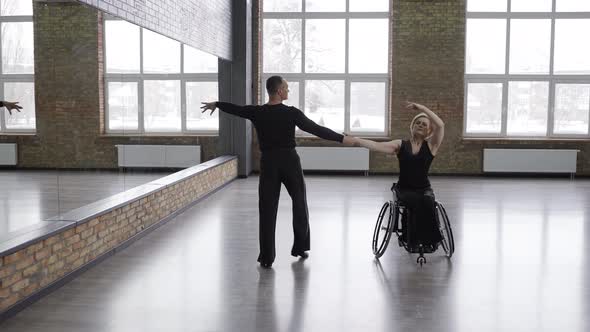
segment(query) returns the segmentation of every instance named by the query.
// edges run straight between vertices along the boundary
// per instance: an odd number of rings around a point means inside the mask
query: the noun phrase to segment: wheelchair
[[[412,241],[411,234],[415,233],[410,228],[415,227],[414,223],[409,223],[411,211],[402,201],[397,198],[395,184],[392,188],[393,196],[393,200],[384,203],[379,213],[373,235],[372,247],[374,255],[378,259],[384,254],[393,233],[397,234],[398,243],[400,247],[404,247],[406,251],[412,254],[416,253],[419,254],[417,261],[421,267],[426,261],[424,254],[434,253],[440,245],[448,258],[451,258],[454,252],[454,240],[452,231],[448,216],[442,203],[435,201],[435,215],[436,219],[442,239],[440,242],[434,245],[426,245]]]

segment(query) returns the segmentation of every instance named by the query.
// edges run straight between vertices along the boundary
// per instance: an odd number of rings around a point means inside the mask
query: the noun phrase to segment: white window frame
[[[391,93],[390,89],[391,75],[390,56],[392,47],[390,26],[391,22],[392,3],[389,2],[389,12],[349,12],[350,0],[346,0],[345,12],[306,12],[306,2],[302,0],[302,12],[264,12],[261,0],[262,20],[260,27],[261,45],[260,49],[263,49],[264,19],[298,19],[302,20],[301,29],[301,73],[283,73],[263,72],[264,64],[263,50],[259,54],[261,66],[260,98],[259,103],[263,103],[266,90],[265,85],[266,79],[274,75],[279,75],[289,82],[299,82],[299,108],[304,112],[305,104],[305,80],[335,80],[344,81],[344,89],[345,93],[344,100],[344,132],[366,137],[385,137],[390,135],[390,114],[389,110]],[[344,73],[305,73],[306,21],[309,19],[345,19],[345,49],[344,60],[345,66]],[[349,31],[350,19],[388,19],[388,57],[387,72],[378,74],[370,73],[349,73]],[[351,82],[368,83],[376,82],[385,84],[384,103],[385,107],[384,122],[384,132],[351,131],[350,124],[350,92]],[[305,137],[311,135],[297,129],[297,136]]]
[[[590,19],[590,12],[556,12],[556,0],[552,0],[552,12],[511,12],[511,0],[507,0],[507,12],[466,12],[466,31],[468,19],[506,19],[506,33],[505,70],[504,74],[468,74],[465,67],[463,134],[467,138],[484,138],[517,139],[525,140],[530,139],[590,139],[590,118],[588,134],[555,134],[554,129],[555,91],[556,84],[590,84],[590,75],[561,75],[553,73],[554,61],[555,29],[555,23],[557,19]],[[510,58],[510,29],[511,19],[551,19],[551,30],[549,74],[509,74]],[[516,136],[507,134],[508,90],[508,86],[510,81],[537,81],[548,82],[549,86],[547,128],[545,136]],[[502,83],[502,105],[501,132],[497,134],[483,133],[467,133],[467,115],[468,87],[470,83]],[[467,45],[466,43],[464,58],[467,59]],[[466,1],[466,9],[468,5]]]
[[[110,17],[103,18],[104,72],[104,89],[105,99],[104,103],[105,111],[105,132],[109,135],[157,136],[209,135],[217,135],[219,130],[193,130],[187,129],[186,118],[187,120],[186,85],[187,82],[213,82],[218,84],[218,73],[184,73],[184,54],[185,44],[181,43],[180,52],[180,73],[168,74],[143,73],[143,34],[144,28],[139,27],[140,49],[140,62],[139,73],[107,73],[106,30],[106,21],[120,20],[118,18]],[[145,132],[144,123],[144,82],[152,80],[169,80],[180,81],[181,91],[181,131]],[[138,130],[109,130],[109,119],[108,86],[110,82],[133,82],[137,83],[138,91]]]
[[[4,83],[35,83],[34,74],[4,74],[2,71],[2,65],[0,62],[0,100],[5,100]],[[17,129],[12,129],[6,128],[6,116],[9,116],[8,111],[1,107],[0,112],[3,112],[0,116],[0,134],[16,134],[20,133],[27,134],[36,133],[36,128],[30,129],[25,129],[21,128]],[[12,15],[10,16],[0,16],[0,27],[2,23],[14,23],[29,22],[33,23],[33,15]],[[2,61],[2,56],[1,37],[0,40],[0,61]],[[34,99],[32,103],[35,103]]]

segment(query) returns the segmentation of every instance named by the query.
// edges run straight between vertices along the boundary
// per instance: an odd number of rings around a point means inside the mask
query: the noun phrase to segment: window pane
[[[466,133],[501,133],[502,104],[502,83],[468,83],[467,99],[466,128]]]
[[[552,12],[552,0],[511,0],[511,12]]]
[[[561,12],[590,12],[590,1],[584,0],[556,0],[556,11]]]
[[[301,12],[302,0],[263,0],[263,12]]]
[[[188,45],[183,45],[184,49],[184,73],[218,73],[218,59],[217,57],[199,50]]]
[[[145,29],[143,29],[143,57],[144,73],[180,73],[180,43],[172,39]]]
[[[299,109],[301,109],[300,100],[300,86],[299,82],[288,82],[289,86],[289,92],[288,99],[283,102],[286,105],[293,106]]]
[[[288,84],[289,88],[289,92],[288,99],[284,101],[283,100],[283,104],[290,106],[293,106],[299,109],[301,109],[299,101],[300,97],[300,91],[299,82],[293,82],[289,81]],[[264,99],[263,103],[266,103],[269,99],[268,94],[263,86],[265,99]]]
[[[217,62],[218,60],[216,56],[204,52],[193,47],[187,45],[183,45],[184,49],[184,73],[217,73]]]
[[[306,48],[305,52],[306,72],[311,73],[344,73],[345,65],[344,61],[345,43],[345,21],[342,19],[313,19],[306,22]]]
[[[186,82],[187,122],[187,129],[192,130],[218,130],[219,124],[219,111],[214,112],[211,116],[209,112],[202,113],[200,107],[202,106],[201,102],[209,102],[218,100],[218,82]]]
[[[181,98],[180,81],[176,80],[146,80],[144,83],[144,127],[146,132],[179,132],[181,129]]]
[[[21,82],[15,83],[11,82],[9,83],[4,83],[4,100],[13,102],[18,101],[20,106],[23,106],[21,112],[13,110],[11,115],[3,109],[0,111],[5,112],[6,120],[6,129],[35,129],[36,125],[35,110],[35,105],[34,82]]]
[[[590,106],[590,84],[556,84],[555,95],[554,131],[557,134],[588,134]]]
[[[137,82],[108,82],[108,130],[138,130],[138,86]]]
[[[346,0],[305,0],[306,6],[306,12],[344,12],[346,9]]]
[[[351,82],[350,111],[350,130],[353,132],[364,132],[381,133],[385,132],[386,96],[386,84],[383,82]]]
[[[507,12],[507,0],[492,0],[494,1],[486,0],[467,0],[467,12]]]
[[[349,9],[352,12],[389,12],[389,0],[373,0],[369,1],[363,0],[350,0]]]
[[[590,19],[557,19],[555,25],[555,45],[554,74],[590,74],[590,43],[587,42],[587,37],[586,32],[590,30]]]
[[[108,73],[139,73],[140,69],[140,40],[139,27],[125,21],[119,20],[107,20],[105,23],[105,41],[106,65]]]
[[[502,19],[467,19],[466,54],[466,73],[471,74],[482,74],[486,73],[493,74],[505,74],[505,68],[506,29],[506,20]]]
[[[549,68],[551,31],[551,21],[548,19],[511,19],[510,54],[510,74],[549,74]]]
[[[0,14],[4,16],[15,15],[33,15],[32,1],[22,0],[0,0],[1,7]]]
[[[344,81],[330,80],[311,80],[305,82],[305,113],[307,117],[319,124],[327,127],[337,132],[342,132],[344,129]]]
[[[350,33],[349,50],[349,73],[388,73],[388,33],[389,27],[387,19],[351,19],[349,29]]]
[[[302,25],[301,20],[289,19],[265,19],[263,25],[263,71],[266,73],[297,73],[301,72],[301,43]]]
[[[507,135],[528,135],[533,136],[546,135],[547,130],[548,86],[548,82],[509,82]]]
[[[33,22],[18,22],[16,23],[2,23],[2,69],[4,74],[34,74],[34,57],[33,26]]]

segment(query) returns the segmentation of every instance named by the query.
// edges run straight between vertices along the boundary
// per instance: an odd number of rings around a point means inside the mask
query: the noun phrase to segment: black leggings
[[[413,244],[434,245],[442,240],[435,214],[435,198],[433,190],[429,187],[425,189],[403,189],[393,186],[398,198],[409,210],[409,214],[410,220],[407,221],[416,227],[410,226],[404,229],[403,233],[404,240],[408,241],[408,236]],[[407,230],[411,231],[408,234]]]

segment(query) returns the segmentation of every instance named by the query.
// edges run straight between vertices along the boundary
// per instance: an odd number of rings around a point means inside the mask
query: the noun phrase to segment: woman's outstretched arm
[[[376,142],[371,140],[354,137],[353,139],[356,145],[362,146],[372,151],[382,152],[389,154],[397,154],[401,145],[401,140],[394,140],[386,142]]]

